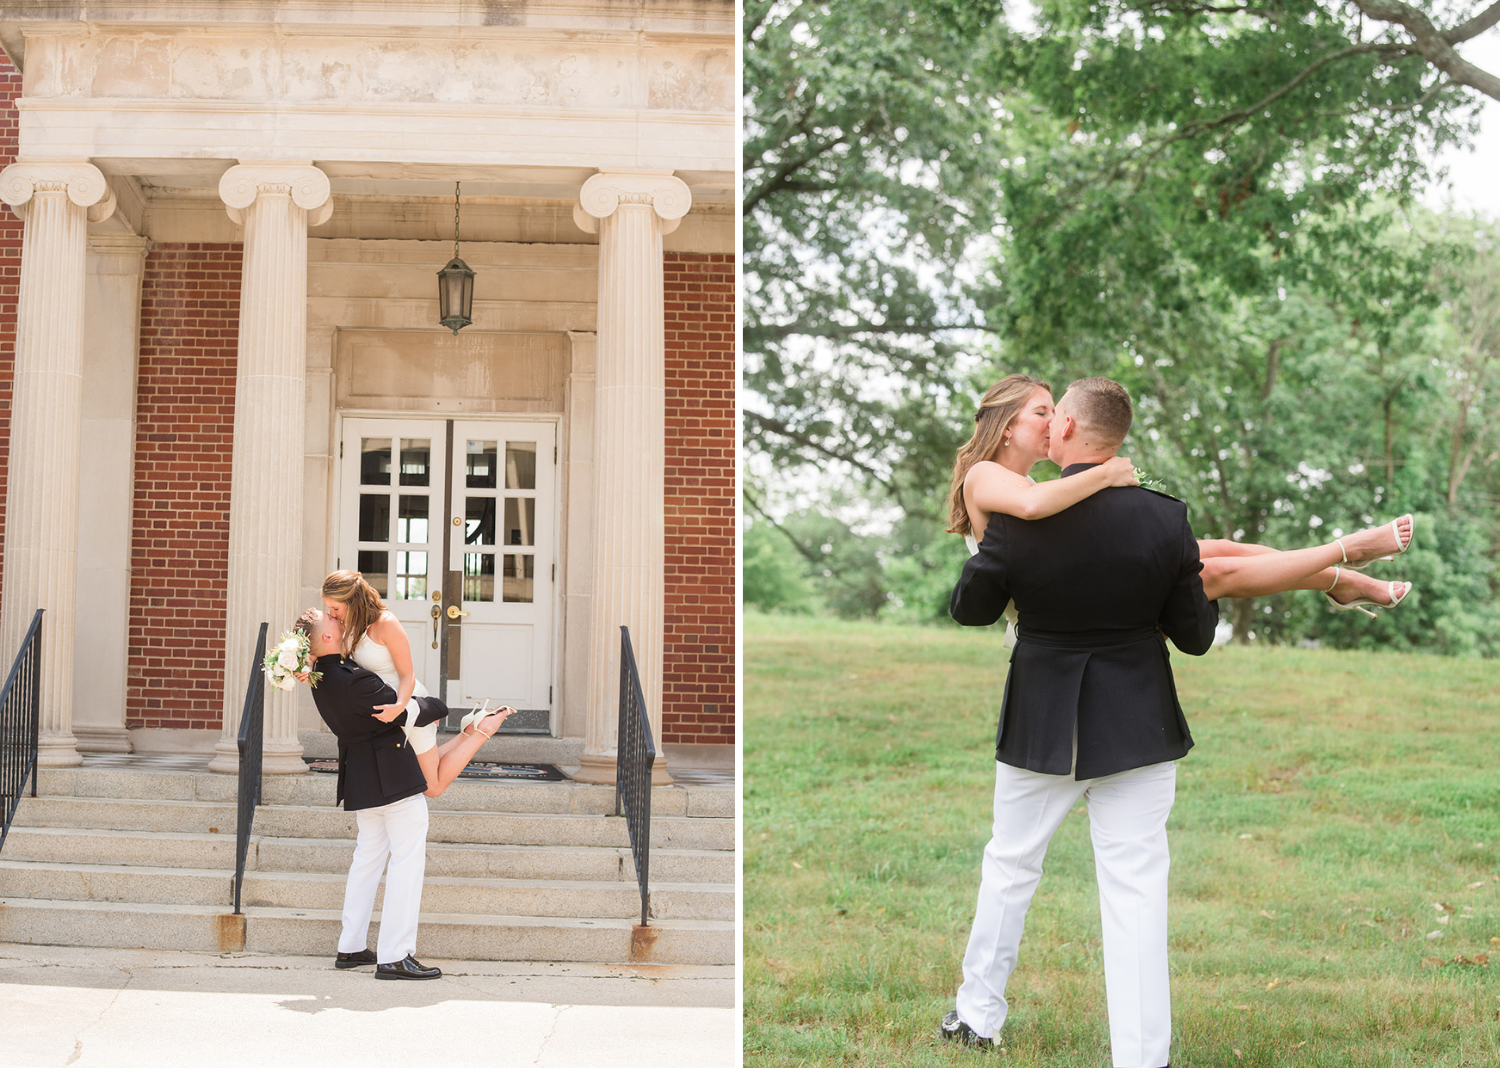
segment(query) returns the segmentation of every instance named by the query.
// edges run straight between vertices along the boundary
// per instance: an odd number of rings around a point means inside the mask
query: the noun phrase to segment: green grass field
[[[1500,1065],[1500,663],[1402,655],[1238,647],[1172,659],[1196,747],[1181,763],[1170,833],[1175,1068],[1262,1066]],[[935,1037],[936,1019],[952,1005],[973,909],[993,787],[993,731],[1007,661],[998,631],[900,627],[746,613],[744,643],[745,1055],[746,1065],[945,1065],[979,1063],[984,1055],[947,1046]],[[1012,1004],[1000,1064],[1105,1068],[1109,1065],[1096,889],[1085,816],[1075,811],[1054,838],[1007,995]]]

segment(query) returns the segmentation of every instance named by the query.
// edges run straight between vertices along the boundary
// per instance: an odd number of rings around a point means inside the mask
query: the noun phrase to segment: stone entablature
[[[21,112],[27,154],[72,158],[276,158],[457,164],[503,159],[520,166],[734,171],[734,5],[722,2],[629,8],[614,4],[268,4],[0,5],[6,23],[0,42],[26,76]]]

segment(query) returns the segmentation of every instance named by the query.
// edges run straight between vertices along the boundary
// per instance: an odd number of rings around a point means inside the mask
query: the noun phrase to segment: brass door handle
[[[441,617],[441,610],[436,603],[431,608],[430,613],[433,623],[433,631],[432,648],[435,649],[439,648],[439,624]]]
[[[455,620],[459,618],[468,616],[470,613],[461,610],[455,605],[450,605],[447,609],[447,615],[450,620]]]

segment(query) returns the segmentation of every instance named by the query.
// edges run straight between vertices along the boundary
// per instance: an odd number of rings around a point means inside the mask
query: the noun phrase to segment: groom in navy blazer
[[[390,722],[383,722],[373,715],[378,706],[395,703],[398,695],[381,678],[344,656],[336,643],[341,640],[342,629],[338,622],[318,612],[333,625],[314,649],[317,659],[313,668],[323,676],[312,692],[319,714],[340,742],[337,800],[349,812],[392,803],[427,790],[425,777],[400,725],[407,712]],[[447,705],[434,697],[415,697],[421,711],[414,726],[426,725],[446,717]]]
[[[1218,620],[1217,604],[1204,597],[1198,548],[1182,501],[1138,487],[1107,488],[1050,517],[1028,521],[996,513],[953,593],[950,614],[963,625],[991,625],[1013,600],[1020,618],[997,729],[994,834],[984,853],[980,893],[955,1008],[940,1023],[941,1036],[968,1045],[990,1044],[1009,1012],[1003,989],[1016,961],[1024,920],[1052,834],[1080,799],[1087,802],[1100,891],[1106,987],[1113,1059],[1116,1068],[1160,1068],[1168,1062],[1171,1026],[1167,958],[1167,820],[1175,795],[1175,763],[1194,744],[1175,692],[1166,639],[1188,654],[1201,655],[1211,649]],[[1050,456],[1066,477],[1108,460],[1119,449],[1133,417],[1128,393],[1115,382],[1099,378],[1076,381],[1058,403],[1050,430]]]
[[[389,724],[376,717],[377,706],[394,704],[398,695],[378,676],[342,655],[343,628],[337,619],[312,608],[298,618],[295,629],[308,635],[320,680],[312,692],[320,715],[339,740],[337,800],[357,815],[358,837],[346,889],[336,967],[347,968],[374,963],[378,979],[436,979],[442,971],[423,965],[413,957],[425,867],[425,845],[428,817],[424,793],[429,785],[400,724],[411,712],[405,709]],[[376,953],[368,950],[368,930],[382,870],[386,872],[386,892]],[[436,698],[416,698],[420,711],[415,727],[446,716],[448,708]]]

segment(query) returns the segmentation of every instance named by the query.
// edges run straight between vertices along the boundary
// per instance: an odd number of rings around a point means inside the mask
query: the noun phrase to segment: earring
[[[1010,440],[1007,436],[1002,443],[1002,447],[1008,447]]]

